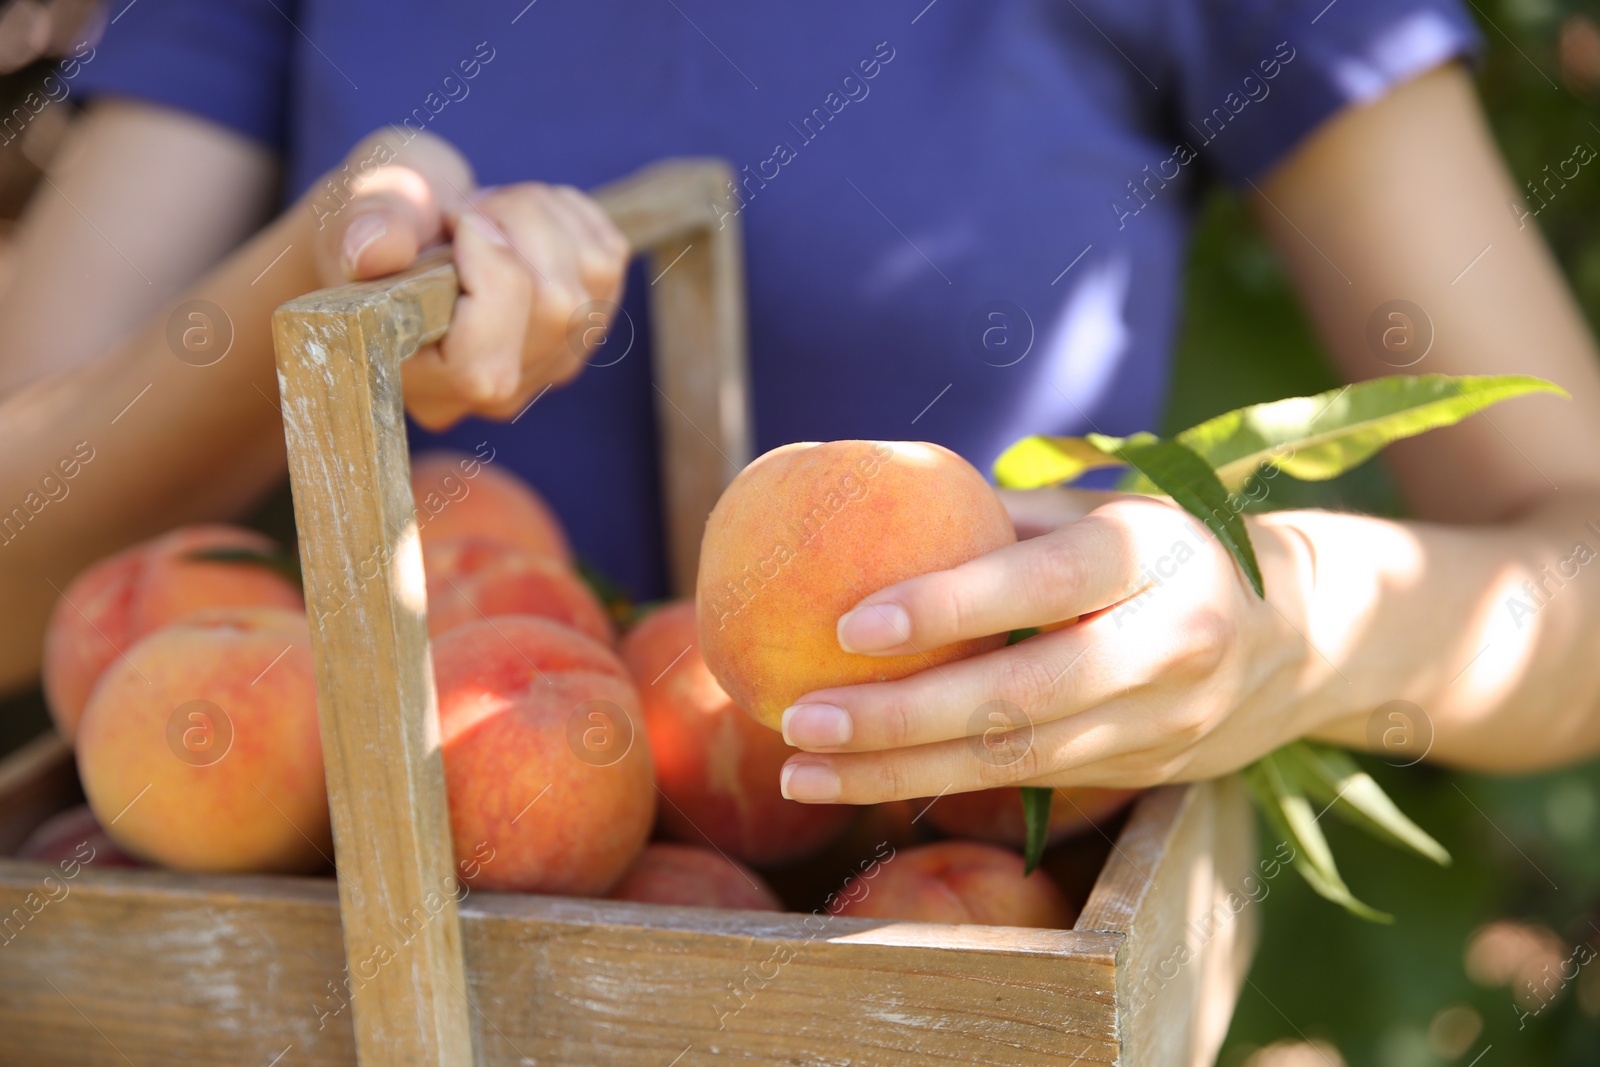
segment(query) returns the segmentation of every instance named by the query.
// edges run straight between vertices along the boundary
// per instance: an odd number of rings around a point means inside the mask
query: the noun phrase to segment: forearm
[[[1316,650],[1306,664],[1314,737],[1367,748],[1370,720],[1388,701],[1407,700],[1421,709],[1433,727],[1430,759],[1487,770],[1516,771],[1562,764],[1600,750],[1600,656],[1595,655],[1593,635],[1600,627],[1600,566],[1590,566],[1600,555],[1600,493],[1568,489],[1515,522],[1489,526],[1459,526],[1385,520],[1323,512],[1287,512],[1261,517],[1262,530],[1278,534],[1289,551],[1279,554],[1281,599],[1269,585],[1269,595]]]
[[[313,216],[299,204],[251,239],[175,302],[206,300],[224,313],[210,328],[233,330],[231,346],[220,360],[204,367],[182,346],[181,333],[204,324],[180,315],[177,344],[169,340],[169,307],[118,349],[84,367],[38,381],[0,402],[0,601],[0,690],[33,678],[38,668],[43,622],[60,589],[85,565],[117,548],[177,524],[234,517],[280,477],[285,463],[269,319],[277,305],[318,286],[312,251]]]

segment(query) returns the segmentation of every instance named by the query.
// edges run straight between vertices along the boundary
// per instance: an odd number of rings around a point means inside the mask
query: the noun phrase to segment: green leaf
[[[997,484],[1004,488],[1031,489],[1071,481],[1089,469],[1121,465],[1123,461],[1106,453],[1084,438],[1041,436],[1036,435],[1021,439],[1006,449],[994,463],[993,470]]]
[[[259,567],[281,575],[291,581],[298,588],[303,588],[303,580],[298,557],[280,549],[266,551],[240,547],[217,547],[189,552],[186,558],[197,561]]]
[[[1054,791],[1050,788],[1023,786],[1021,790],[1026,829],[1025,842],[1025,875],[1030,874],[1038,867],[1047,843],[1050,815]]]
[[[1291,775],[1285,774],[1279,754],[1273,752],[1246,768],[1241,774],[1269,825],[1295,848],[1294,866],[1315,892],[1357,916],[1377,923],[1391,923],[1394,917],[1370,907],[1354,897],[1337,870],[1330,847],[1318,823],[1318,816],[1305,792]]]
[[[1564,389],[1541,378],[1518,375],[1485,376],[1395,375],[1361,382],[1309,397],[1290,398],[1246,407],[1213,418],[1176,435],[1176,439],[1193,450],[1215,469],[1222,484],[1236,491],[1262,466],[1272,466],[1303,480],[1328,480],[1366,461],[1388,443],[1455,423],[1497,402],[1537,391],[1569,396]]]
[[[1346,751],[1300,740],[1277,751],[1309,794],[1342,818],[1373,836],[1399,847],[1413,851],[1441,866],[1450,866],[1451,858],[1447,850],[1401,811],[1373,778],[1363,770]]]
[[[1123,439],[1092,435],[1088,438],[1097,448],[1120,457],[1179,505],[1205,523],[1234,557],[1257,595],[1264,598],[1264,583],[1243,516],[1229,504],[1229,493],[1203,458],[1177,441],[1162,439],[1149,434],[1140,434]]]

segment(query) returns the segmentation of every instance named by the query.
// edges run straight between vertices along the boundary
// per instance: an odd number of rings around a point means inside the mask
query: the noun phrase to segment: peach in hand
[[[645,848],[610,894],[610,899],[661,904],[749,910],[782,911],[778,898],[757,874],[736,861],[723,857],[711,849],[674,843],[652,843]]]
[[[302,607],[301,589],[283,574],[261,565],[193,559],[193,553],[216,549],[238,549],[269,554],[278,548],[269,538],[248,529],[222,525],[182,527],[104,558],[81,573],[65,588],[50,617],[44,639],[43,686],[55,728],[68,741],[74,739],[85,704],[105,668],[146,635],[192,612],[213,607],[256,606],[295,609]]]
[[[839,893],[845,902],[837,913],[850,916],[919,922],[1066,929],[1076,920],[1076,911],[1058,887],[1040,869],[1025,877],[1023,857],[994,845],[963,841],[944,841],[896,852],[875,868],[851,879]]]
[[[693,602],[680,601],[653,610],[626,635],[620,652],[638,685],[659,788],[665,800],[659,816],[663,833],[676,840],[695,843],[706,841],[727,854],[757,865],[774,865],[800,859],[824,847],[847,827],[857,810],[844,805],[806,805],[782,797],[778,784],[783,762],[797,751],[737,707],[709,672],[698,650]]]
[[[914,576],[949,568],[1015,542],[1014,526],[995,492],[969,463],[950,450],[928,443],[838,441],[787,445],[764,454],[743,470],[723,493],[708,519],[701,550],[697,599],[698,634],[707,665],[735,702],[766,726],[779,730],[783,710],[807,693],[830,687],[896,679],[1005,644],[1004,633],[904,655],[872,656],[843,652],[836,633],[840,618],[867,595]]]
[[[144,638],[108,668],[83,713],[77,747],[80,775],[93,813],[114,841],[136,857],[181,870],[213,872],[313,871],[330,863],[332,849],[309,633],[304,613],[268,608],[223,608],[191,615]]]
[[[621,661],[603,644],[549,620],[531,616],[508,616],[462,625],[433,642],[441,743],[455,855],[473,888],[598,896],[610,890],[646,843],[656,810],[651,758],[636,692]]]

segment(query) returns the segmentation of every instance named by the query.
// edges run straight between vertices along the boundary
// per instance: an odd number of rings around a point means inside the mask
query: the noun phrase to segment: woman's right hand
[[[461,288],[449,332],[440,343],[423,348],[402,365],[405,404],[412,417],[427,429],[440,430],[470,415],[504,420],[515,417],[546,387],[572,379],[603,334],[595,329],[598,320],[608,326],[619,304],[629,247],[597,203],[576,188],[531,182],[479,189],[469,163],[446,141],[423,132],[402,145],[393,128],[366,137],[349,155],[343,167],[311,190],[302,202],[316,220],[316,261],[323,286],[381,277],[407,268],[422,250],[450,240]]]

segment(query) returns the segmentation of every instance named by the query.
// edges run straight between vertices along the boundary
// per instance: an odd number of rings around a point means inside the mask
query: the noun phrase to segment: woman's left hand
[[[804,751],[788,760],[781,779],[785,795],[794,800],[862,804],[1013,785],[1131,787],[1221,775],[1314,730],[1328,713],[1327,678],[1338,673],[1312,649],[1293,622],[1311,571],[1302,539],[1286,524],[1247,519],[1274,604],[1258,599],[1227,552],[1204,525],[1163,498],[1098,495],[1104,502],[1082,515],[1081,502],[1092,494],[1053,491],[1049,496],[1013,494],[1007,502],[1024,536],[1052,510],[1074,520],[946,571],[921,576],[875,592],[839,621],[840,647],[863,654],[904,655],[958,641],[1081,617],[1080,621],[996,650],[894,681],[828,689],[808,694],[783,714],[784,738]]]

